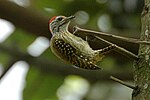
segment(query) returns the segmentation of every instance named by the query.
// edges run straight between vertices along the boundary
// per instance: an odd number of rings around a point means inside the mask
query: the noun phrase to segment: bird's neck
[[[69,24],[65,24],[59,27],[59,32],[67,32],[68,30],[68,28]]]

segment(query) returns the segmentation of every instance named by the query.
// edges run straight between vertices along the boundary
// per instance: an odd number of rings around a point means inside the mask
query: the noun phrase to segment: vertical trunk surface
[[[140,45],[139,52],[139,57],[140,57],[139,61],[135,62],[134,65],[134,77],[135,85],[138,86],[138,89],[133,91],[132,98],[134,100],[150,100],[150,45],[142,45],[144,44]],[[142,29],[141,30],[141,40],[145,40],[150,41],[150,11],[149,13],[150,5],[150,0],[145,0],[145,6],[144,6],[141,18]]]

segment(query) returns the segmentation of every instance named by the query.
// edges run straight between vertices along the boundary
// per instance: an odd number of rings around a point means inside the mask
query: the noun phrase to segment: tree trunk
[[[150,45],[145,45],[141,44],[139,50],[139,57],[140,57],[139,61],[135,62],[134,65],[134,77],[135,85],[138,87],[136,91],[135,89],[132,94],[132,99],[135,100],[150,100]],[[149,13],[150,5],[150,0],[145,0],[145,6],[144,6],[141,18],[142,27],[141,32],[141,40],[145,40],[149,41],[150,39],[150,11]]]

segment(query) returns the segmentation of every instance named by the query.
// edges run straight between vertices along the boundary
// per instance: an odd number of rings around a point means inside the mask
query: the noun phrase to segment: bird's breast
[[[61,39],[55,39],[51,41],[51,48],[53,53],[58,57],[68,62],[73,58],[76,53],[76,49],[70,45],[70,44],[65,42]]]

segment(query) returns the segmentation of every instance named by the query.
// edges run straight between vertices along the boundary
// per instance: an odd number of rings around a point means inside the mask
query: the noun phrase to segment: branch
[[[32,34],[38,36],[44,36],[50,38],[51,38],[51,35],[48,29],[48,21],[50,18],[51,17],[44,16],[42,13],[30,8],[30,9],[19,6],[14,3],[11,2],[6,0],[0,0],[0,18],[6,19],[7,20],[13,23],[14,25],[19,27],[30,33],[28,34]],[[110,41],[122,47],[126,48],[135,54],[137,54],[138,50],[138,46],[139,46],[138,44],[128,43],[129,42],[120,41],[119,39],[115,39],[111,37],[107,36],[103,36],[106,40]],[[101,45],[94,45],[91,47],[96,48],[101,48],[102,46],[106,46],[103,44]]]
[[[150,42],[148,41],[142,41],[139,39],[130,38],[128,37],[129,38],[125,37],[119,36],[111,34],[110,34],[103,32],[99,32],[91,30],[83,29],[76,26],[74,27],[74,31],[75,29],[74,33],[79,32],[80,33],[84,32],[84,34],[91,35],[101,36],[99,37],[104,36],[112,37],[112,38],[121,40],[127,42],[129,42],[137,44],[145,44],[150,45]]]
[[[115,45],[116,47],[117,52],[118,52],[125,56],[134,60],[138,60],[138,56],[125,49],[114,44],[108,41],[97,36],[94,37],[99,38],[97,39],[101,40],[106,43],[110,45]]]
[[[48,22],[49,18],[46,16],[45,16],[40,12],[38,12],[34,9],[28,8],[30,9],[22,7],[14,3],[7,0],[0,0],[0,18],[6,19],[7,20],[13,23],[14,25],[19,27],[37,36],[44,36],[50,38],[51,36],[51,35],[48,29]]]
[[[130,85],[119,79],[115,77],[111,76],[110,75],[110,79],[111,79],[125,86],[134,90],[138,89],[137,88],[137,87]]]

